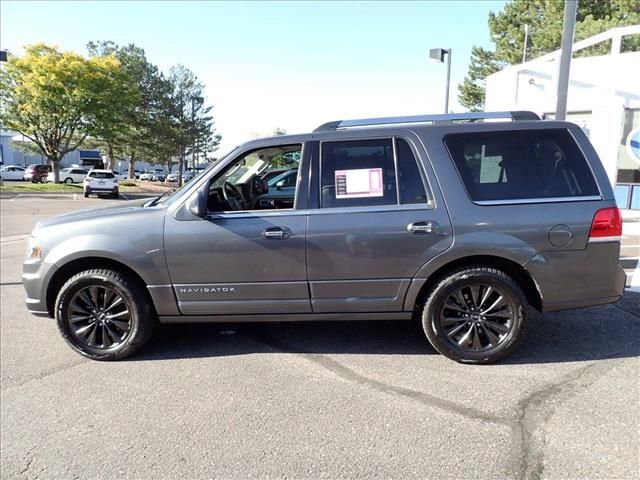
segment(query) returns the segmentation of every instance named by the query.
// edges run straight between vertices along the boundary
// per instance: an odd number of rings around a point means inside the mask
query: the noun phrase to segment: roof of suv
[[[460,126],[474,124],[490,123],[491,125],[521,123],[529,125],[533,122],[538,122],[542,119],[535,113],[531,111],[504,111],[502,112],[471,112],[452,114],[437,114],[410,116],[384,117],[364,119],[339,120],[324,123],[309,133],[266,137],[246,142],[241,145],[243,149],[259,148],[263,146],[272,144],[275,139],[280,143],[301,143],[309,140],[312,135],[334,132],[358,131],[365,130],[370,131],[388,128],[450,126]]]

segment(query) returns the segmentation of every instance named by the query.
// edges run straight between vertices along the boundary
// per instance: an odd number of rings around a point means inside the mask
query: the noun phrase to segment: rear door
[[[321,139],[312,174],[307,236],[307,263],[313,312],[393,312],[402,310],[404,297],[411,280],[421,266],[452,244],[452,230],[444,204],[429,185],[429,177],[433,178],[428,166],[420,160],[425,156],[416,137],[404,130],[402,135],[378,137],[348,134],[341,139],[325,135]]]

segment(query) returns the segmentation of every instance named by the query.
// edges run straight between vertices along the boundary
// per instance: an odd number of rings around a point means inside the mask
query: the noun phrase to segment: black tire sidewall
[[[422,319],[423,328],[429,341],[436,350],[447,357],[461,363],[475,363],[479,364],[495,362],[509,355],[514,350],[521,339],[526,321],[527,304],[526,298],[517,284],[508,276],[502,272],[486,268],[474,268],[456,272],[446,277],[440,281],[430,294],[424,308]],[[504,341],[492,349],[479,352],[473,352],[456,348],[446,339],[439,322],[439,316],[444,303],[452,292],[463,286],[479,283],[493,286],[499,289],[508,297],[507,299],[515,313],[513,320],[514,324]]]
[[[135,299],[141,294],[132,290],[131,286],[124,282],[119,274],[108,271],[101,272],[93,271],[86,271],[78,274],[71,278],[61,289],[55,304],[55,316],[59,330],[63,338],[74,350],[82,355],[95,360],[112,360],[126,357],[138,348],[140,334],[144,313],[141,308],[140,302]],[[108,349],[96,349],[84,344],[75,337],[70,330],[67,314],[69,303],[75,294],[82,289],[94,285],[111,287],[124,299],[131,311],[131,328],[125,341],[116,347]]]

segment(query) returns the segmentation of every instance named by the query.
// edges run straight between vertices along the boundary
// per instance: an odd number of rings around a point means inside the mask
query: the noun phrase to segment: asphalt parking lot
[[[118,363],[96,363],[74,354],[59,337],[54,321],[30,316],[24,308],[20,272],[28,234],[36,220],[69,210],[119,201],[68,196],[3,194],[0,199],[1,251],[0,300],[1,478],[331,478],[599,478],[636,479],[640,474],[640,292],[628,291],[618,304],[536,316],[529,324],[526,338],[512,358],[494,366],[462,366],[434,353],[417,325],[410,322],[166,326],[140,354]],[[626,234],[622,256],[629,274],[636,270],[640,235]]]

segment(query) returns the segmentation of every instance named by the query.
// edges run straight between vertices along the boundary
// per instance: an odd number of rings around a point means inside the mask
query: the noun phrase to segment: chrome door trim
[[[597,194],[592,196],[557,197],[538,198],[516,199],[497,200],[479,201],[475,201],[472,203],[483,206],[508,205],[524,204],[547,203],[579,202],[584,201],[599,201],[603,198]]]

